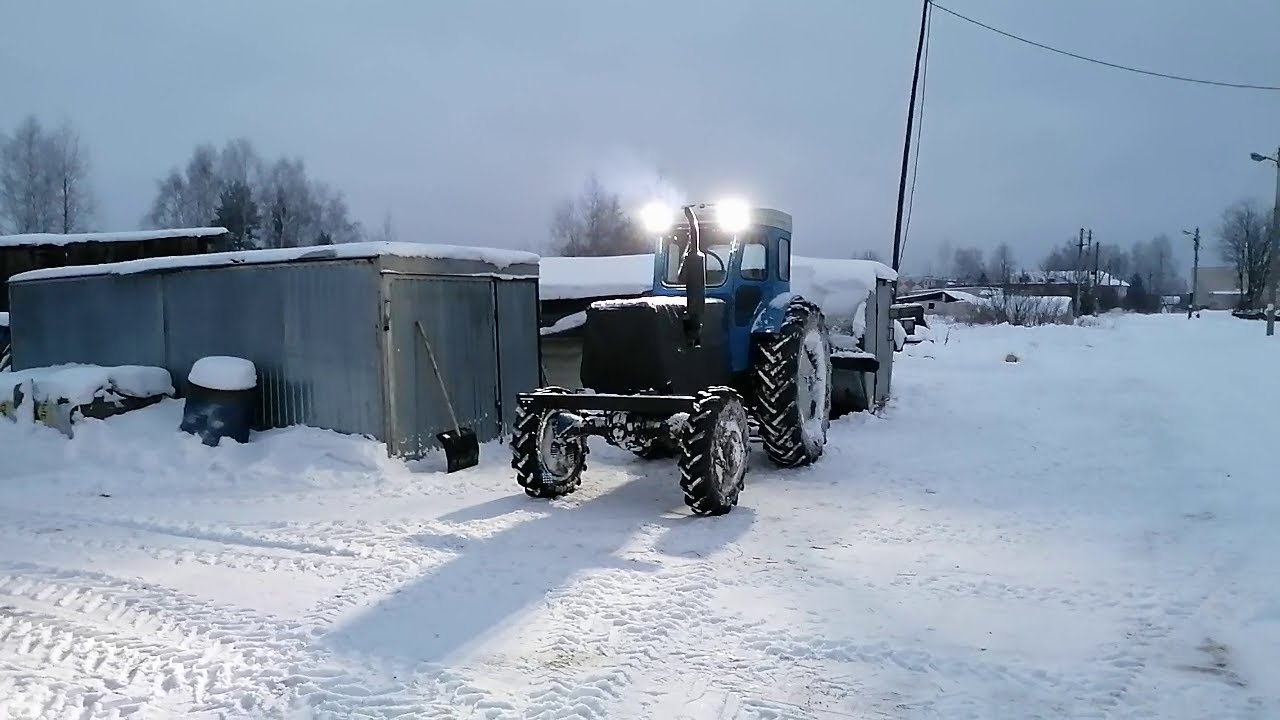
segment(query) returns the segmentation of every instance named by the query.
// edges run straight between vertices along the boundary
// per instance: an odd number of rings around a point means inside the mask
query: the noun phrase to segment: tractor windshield
[[[725,283],[732,258],[734,236],[717,228],[703,227],[699,229],[703,253],[706,257],[705,264],[706,275],[705,282],[706,287],[718,287]],[[679,230],[662,238],[665,256],[665,263],[663,283],[670,286],[681,286],[685,284],[683,264],[688,243],[687,232]]]

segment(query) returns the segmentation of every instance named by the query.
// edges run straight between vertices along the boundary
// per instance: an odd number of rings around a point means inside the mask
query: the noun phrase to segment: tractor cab
[[[742,208],[737,221],[728,223],[717,217],[698,218],[698,225],[701,250],[704,256],[706,299],[723,303],[725,327],[716,330],[724,334],[729,356],[727,360],[732,373],[745,371],[749,363],[749,336],[760,309],[777,296],[790,291],[790,253],[792,217],[783,211],[760,208]],[[687,220],[657,234],[652,296],[685,296],[687,292],[689,225]]]

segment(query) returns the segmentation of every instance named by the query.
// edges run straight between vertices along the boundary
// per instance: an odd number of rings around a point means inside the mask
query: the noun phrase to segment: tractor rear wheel
[[[748,464],[750,432],[746,412],[740,397],[735,390],[724,387],[715,387],[697,393],[694,406],[684,427],[678,434],[679,458],[678,463],[685,502],[697,515],[722,515],[730,512],[737,503],[743,487]]]
[[[755,412],[763,447],[768,458],[780,467],[795,467],[813,463],[823,454],[830,418],[832,378],[829,333],[821,310],[813,303],[796,298],[789,304],[778,332],[759,338],[754,348],[752,373],[755,396]]]
[[[549,499],[567,495],[575,491],[581,485],[581,475],[586,466],[586,457],[589,451],[586,436],[566,437],[558,436],[556,422],[560,413],[554,410],[534,410],[523,404],[518,404],[510,447],[513,455],[511,465],[516,472],[517,482],[531,498]],[[549,387],[540,390],[565,392],[562,388]]]

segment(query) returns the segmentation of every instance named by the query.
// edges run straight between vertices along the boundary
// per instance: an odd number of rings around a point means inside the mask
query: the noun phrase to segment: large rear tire
[[[694,407],[685,426],[678,434],[679,456],[678,464],[685,502],[696,515],[722,515],[730,512],[737,503],[744,486],[749,457],[750,433],[746,411],[737,391],[724,387],[715,387],[697,393]]]
[[[556,439],[553,424],[557,414],[554,410],[534,410],[522,402],[517,408],[510,448],[513,456],[511,464],[516,473],[517,482],[528,496],[541,499],[550,499],[570,494],[578,489],[581,483],[581,475],[586,466],[586,457],[589,451],[586,436]],[[566,392],[563,388],[549,387],[537,391]]]
[[[756,415],[761,441],[767,457],[780,467],[796,467],[810,464],[818,460],[823,453],[830,421],[832,375],[829,333],[821,310],[812,303],[798,298],[791,301],[778,332],[759,338],[754,348],[752,373]]]

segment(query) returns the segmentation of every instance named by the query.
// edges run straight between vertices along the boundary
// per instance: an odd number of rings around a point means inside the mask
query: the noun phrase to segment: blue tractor
[[[578,489],[588,453],[587,436],[595,435],[648,459],[676,457],[685,502],[696,515],[721,515],[733,509],[743,488],[752,439],[758,439],[769,460],[781,467],[795,467],[814,463],[823,455],[831,408],[831,345],[825,319],[819,307],[790,291],[791,216],[783,212],[727,202],[684,206],[682,223],[675,213],[653,205],[644,212],[645,226],[657,237],[652,290],[643,297],[593,302],[586,313],[580,376],[585,392],[549,386],[520,395],[511,447],[517,482],[531,498],[555,498]]]

